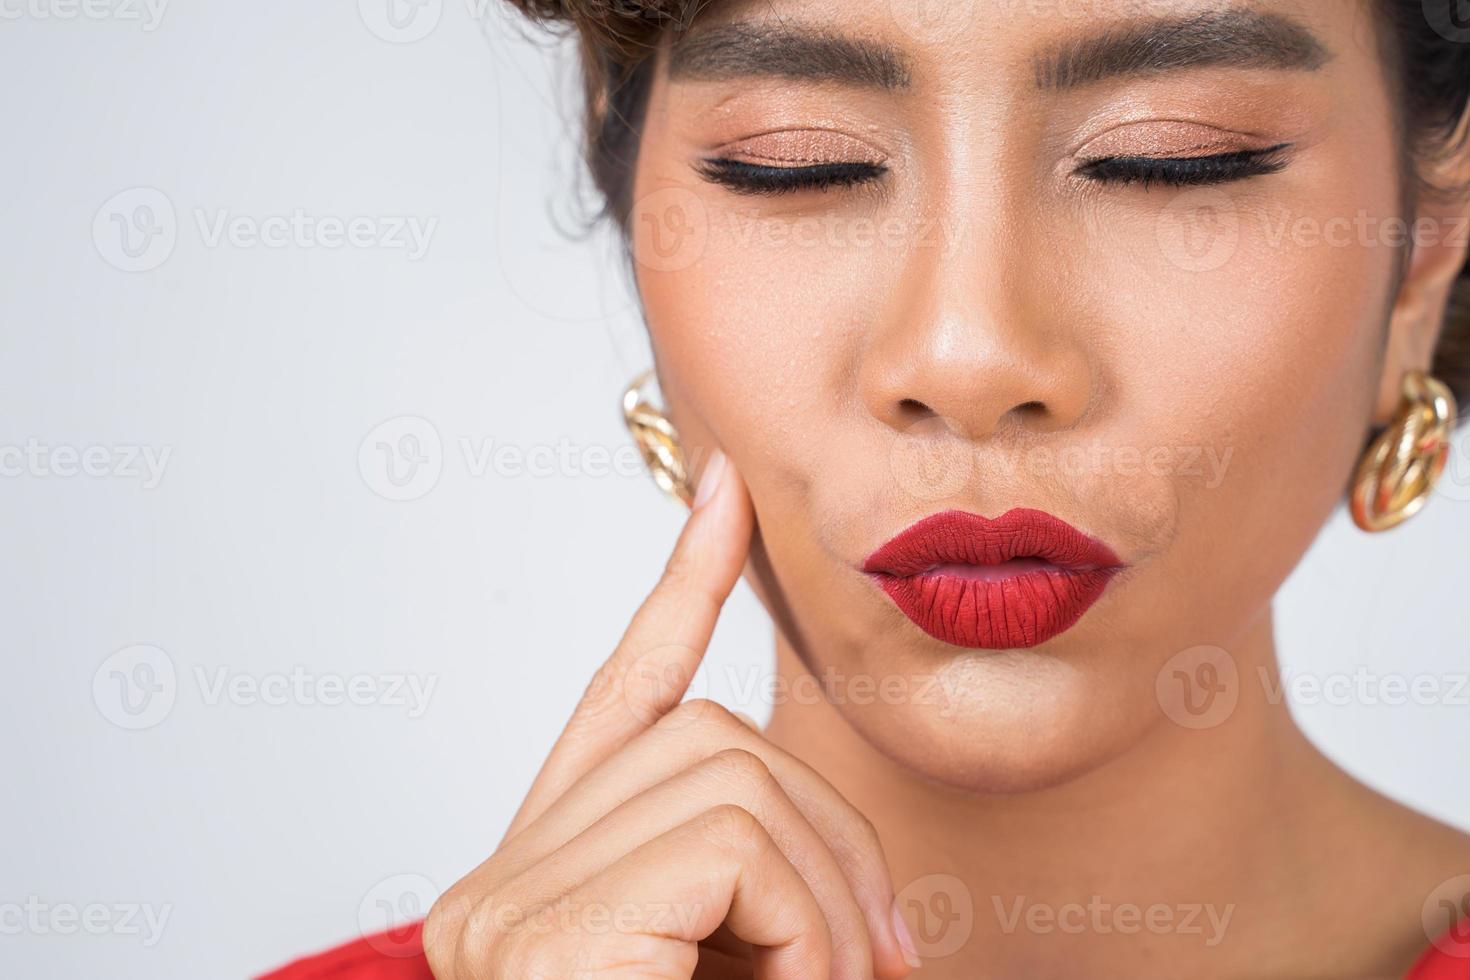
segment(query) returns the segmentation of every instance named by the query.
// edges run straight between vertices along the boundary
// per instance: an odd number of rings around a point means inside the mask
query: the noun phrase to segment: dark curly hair
[[[586,98],[585,155],[590,174],[604,202],[602,216],[611,217],[626,235],[637,149],[652,76],[652,54],[666,32],[682,30],[713,0],[506,0],[536,23],[577,33]],[[1462,126],[1470,96],[1470,27],[1461,26],[1457,11],[1460,0],[1368,0],[1378,21],[1381,52],[1398,110],[1396,125],[1400,138],[1400,170],[1404,175],[1402,205],[1405,216],[1412,216],[1424,201],[1470,192],[1470,188],[1442,186],[1429,177],[1438,161],[1461,150],[1468,131]],[[1453,291],[1431,371],[1451,387],[1461,405],[1470,406],[1470,270],[1462,270]]]

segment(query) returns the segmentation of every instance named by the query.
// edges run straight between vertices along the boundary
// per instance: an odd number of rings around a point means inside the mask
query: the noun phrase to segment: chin
[[[968,794],[1015,794],[1044,790],[1066,784],[1110,763],[1142,740],[1157,719],[1157,706],[1148,695],[1139,704],[1136,686],[1128,684],[1116,657],[1081,664],[1043,650],[956,651],[943,661],[928,660],[929,668],[911,671],[905,676],[927,679],[910,683],[913,698],[862,704],[835,699],[833,706],[866,742],[897,765],[925,781]],[[869,652],[890,665],[916,659],[913,650],[884,652],[868,647]],[[880,672],[866,665],[855,668],[881,677]]]

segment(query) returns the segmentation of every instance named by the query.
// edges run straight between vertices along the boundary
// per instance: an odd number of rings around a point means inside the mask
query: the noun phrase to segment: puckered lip
[[[916,576],[946,564],[997,565],[1017,558],[1033,558],[1067,570],[1083,572],[1122,567],[1122,561],[1111,547],[1047,512],[1030,508],[1015,508],[993,519],[961,510],[948,510],[923,518],[888,540],[865,559],[861,570],[873,574],[898,577]]]

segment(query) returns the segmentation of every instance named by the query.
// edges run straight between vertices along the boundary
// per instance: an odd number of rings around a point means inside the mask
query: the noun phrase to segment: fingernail
[[[891,916],[895,932],[906,962],[910,967],[917,968],[921,966],[922,962],[916,951],[915,944],[908,927],[900,912],[896,899],[891,908]]]
[[[699,482],[694,500],[692,504],[692,510],[698,510],[708,502],[715,494],[725,469],[726,458],[722,450],[716,449],[711,455]]]

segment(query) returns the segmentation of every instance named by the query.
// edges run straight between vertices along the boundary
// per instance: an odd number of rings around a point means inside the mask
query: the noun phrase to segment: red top
[[[422,951],[420,922],[356,940],[328,952],[298,960],[285,967],[262,976],[257,980],[434,980]],[[1456,925],[1430,946],[1403,980],[1470,980],[1470,918]]]

